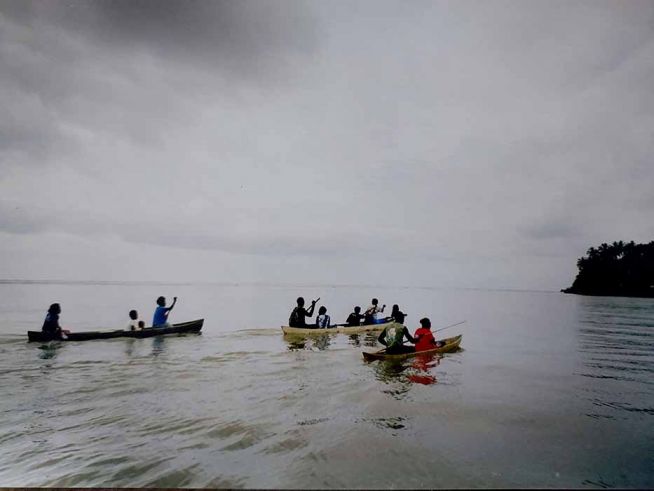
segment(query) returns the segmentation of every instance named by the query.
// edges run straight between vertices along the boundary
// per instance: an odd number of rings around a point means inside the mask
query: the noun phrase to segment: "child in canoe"
[[[139,329],[143,329],[145,325],[144,322],[138,319],[138,312],[135,310],[130,310],[129,314],[130,320],[127,326],[127,330],[135,331],[135,330]]]
[[[417,329],[414,336],[415,342],[415,352],[430,350],[436,348],[441,347],[445,344],[441,341],[436,341],[431,331],[431,323],[429,318],[420,319],[421,327]]]
[[[319,314],[316,319],[316,328],[329,328],[331,327],[330,322],[330,317],[327,313],[327,310],[325,306],[321,306],[319,310]]]

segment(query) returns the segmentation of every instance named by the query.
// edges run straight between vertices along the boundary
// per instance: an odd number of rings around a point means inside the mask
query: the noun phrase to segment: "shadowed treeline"
[[[587,251],[587,256],[581,257],[577,262],[579,272],[571,287],[563,290],[564,293],[571,293],[589,295],[648,297],[654,297],[654,241],[647,244],[636,244],[632,241],[628,243],[620,241],[610,245],[603,243],[598,248],[592,247]]]

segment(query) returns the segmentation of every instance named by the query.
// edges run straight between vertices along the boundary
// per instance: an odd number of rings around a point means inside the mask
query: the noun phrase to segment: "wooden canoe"
[[[357,326],[352,326],[338,325],[328,328],[300,328],[285,326],[281,327],[284,334],[311,335],[319,335],[333,333],[354,334],[368,332],[381,331],[395,322],[392,321],[376,324],[369,324]]]
[[[417,355],[429,354],[446,353],[456,351],[459,347],[462,339],[462,335],[440,340],[446,343],[442,347],[424,351],[395,354],[387,354],[384,349],[373,353],[367,352],[363,352],[363,356],[365,361],[384,360],[400,360],[416,356]]]
[[[123,337],[134,338],[144,338],[162,335],[192,333],[200,333],[203,325],[204,319],[175,324],[169,327],[165,327],[153,328],[151,327],[133,331],[124,329],[109,331],[98,331],[72,332],[67,335],[65,339],[54,338],[40,331],[28,331],[28,341],[33,342],[45,342],[54,340],[61,341],[82,341]]]

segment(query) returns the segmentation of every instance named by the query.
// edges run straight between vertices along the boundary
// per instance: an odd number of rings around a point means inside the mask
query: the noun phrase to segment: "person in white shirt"
[[[130,321],[128,322],[127,329],[128,330],[134,331],[138,329],[143,329],[144,325],[144,322],[139,320],[138,317],[138,312],[135,310],[131,310],[129,313]]]
[[[373,297],[372,301],[372,305],[365,311],[364,316],[364,324],[374,324],[376,320],[375,314],[383,312],[385,308],[385,304],[380,308],[378,305],[378,299]]]
[[[316,328],[329,328],[330,326],[330,317],[331,316],[327,315],[327,310],[325,306],[321,306],[319,310],[319,314],[316,319]]]

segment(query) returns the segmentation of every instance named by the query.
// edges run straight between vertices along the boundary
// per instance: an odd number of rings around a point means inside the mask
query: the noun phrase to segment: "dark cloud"
[[[252,70],[261,65],[270,67],[281,62],[286,53],[310,53],[317,48],[316,24],[305,4],[300,2],[287,2],[281,3],[252,1],[142,0],[53,1],[49,2],[16,0],[0,2],[0,9],[7,16],[34,29],[62,29],[72,34],[78,35],[107,49],[126,50],[147,49],[161,57],[183,63],[187,61],[195,63],[201,60],[210,65],[237,69]]]

